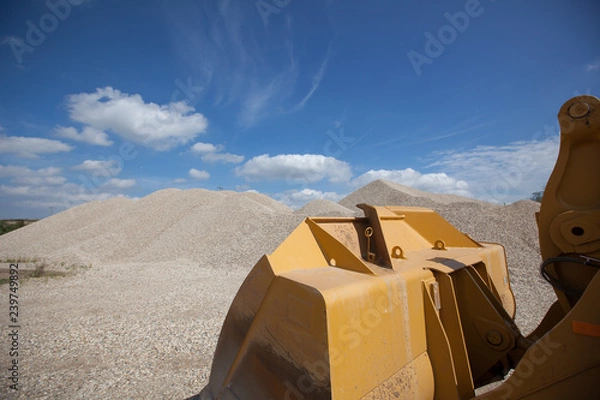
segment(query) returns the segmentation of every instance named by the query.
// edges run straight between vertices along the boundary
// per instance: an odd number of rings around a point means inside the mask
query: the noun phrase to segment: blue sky
[[[576,94],[598,94],[600,87],[600,3],[596,1],[492,1],[402,1],[226,0],[220,1],[4,0],[0,12],[0,218],[40,218],[83,202],[119,196],[138,198],[167,187],[260,191],[297,208],[315,197],[335,200],[380,177],[427,191],[459,194],[501,203],[516,201],[542,188],[554,163],[558,146],[557,109]]]

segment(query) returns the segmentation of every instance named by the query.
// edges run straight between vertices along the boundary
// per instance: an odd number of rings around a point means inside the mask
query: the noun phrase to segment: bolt
[[[498,346],[502,344],[503,340],[501,333],[496,330],[489,330],[486,334],[486,339],[490,345],[494,346]]]
[[[570,116],[575,119],[580,119],[586,116],[590,113],[590,105],[582,100],[571,105],[568,111]]]

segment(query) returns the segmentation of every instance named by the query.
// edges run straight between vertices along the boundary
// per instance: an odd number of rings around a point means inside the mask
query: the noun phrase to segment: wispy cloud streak
[[[201,89],[202,103],[215,107],[237,109],[237,122],[240,127],[249,128],[270,117],[302,110],[315,94],[326,75],[332,51],[331,42],[326,48],[313,50],[325,54],[323,58],[316,58],[314,53],[298,52],[294,42],[303,35],[292,16],[283,12],[265,28],[252,2],[236,2],[225,0],[217,2],[205,2],[200,5],[194,2],[183,0],[177,8],[165,7],[167,25],[175,52],[190,72],[191,78]]]

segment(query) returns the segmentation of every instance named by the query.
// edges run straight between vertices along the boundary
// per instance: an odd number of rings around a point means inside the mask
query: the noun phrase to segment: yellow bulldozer
[[[271,254],[261,258],[243,283],[230,308],[216,348],[209,383],[198,396],[202,400],[265,399],[600,399],[600,262],[600,100],[592,96],[578,96],[566,102],[558,114],[561,131],[559,156],[544,192],[537,219],[542,260],[541,274],[554,288],[557,298],[537,328],[525,338],[514,322],[516,307],[502,245],[478,242],[458,230],[432,210],[414,207],[377,207],[360,203],[364,218],[308,218]],[[492,390],[476,395],[476,389],[495,381],[502,382]]]

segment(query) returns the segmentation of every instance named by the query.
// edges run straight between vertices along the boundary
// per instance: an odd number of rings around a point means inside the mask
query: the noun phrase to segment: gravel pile
[[[197,394],[207,381],[217,337],[231,301],[249,270],[263,253],[271,253],[307,215],[352,216],[356,211],[353,205],[363,202],[379,205],[413,205],[434,208],[459,228],[478,240],[500,242],[507,248],[511,277],[518,304],[517,322],[525,333],[533,329],[555,296],[538,275],[539,252],[534,214],[538,209],[537,203],[522,201],[504,207],[457,196],[432,194],[379,180],[349,195],[338,204],[324,200],[315,201],[296,211],[262,194],[222,191],[166,189],[135,201],[122,198],[84,204],[0,237],[0,259],[41,257],[56,269],[69,269],[71,264],[92,266],[67,277],[30,279],[22,283],[19,292],[21,398],[157,398],[184,398]],[[2,367],[8,363],[8,342],[2,340],[0,360]],[[3,310],[8,310],[6,286],[2,285],[0,303]],[[8,312],[1,312],[0,325],[8,326]],[[6,397],[6,384],[0,387],[0,398]],[[21,262],[21,269],[32,266]]]
[[[166,262],[176,260],[204,262],[208,259],[247,264],[252,263],[266,251],[271,252],[304,218],[293,214],[292,209],[262,194],[222,191],[165,189],[149,195],[139,200],[118,199],[87,203],[0,237],[0,259],[15,258],[42,258],[53,262],[65,262],[69,264],[86,264],[130,262]]]
[[[357,215],[363,215],[362,210],[355,211],[332,201],[323,199],[317,199],[306,204],[301,208],[295,211],[293,214],[307,216],[319,216],[342,217],[353,217]]]
[[[379,206],[390,205],[394,205],[415,206],[433,208],[435,206],[466,202],[476,204],[490,204],[485,202],[450,194],[437,194],[426,192],[384,180],[376,180],[350,194],[338,202],[340,204],[353,210],[357,204],[366,203]]]

